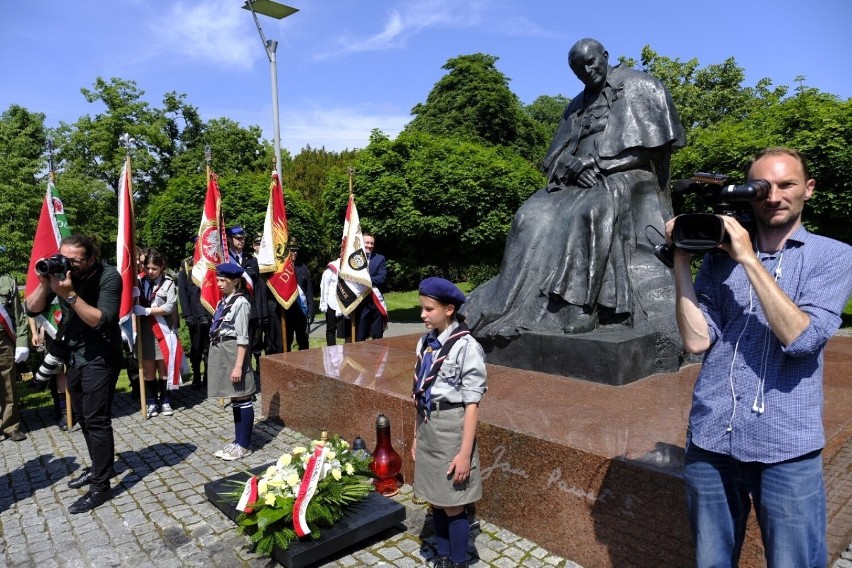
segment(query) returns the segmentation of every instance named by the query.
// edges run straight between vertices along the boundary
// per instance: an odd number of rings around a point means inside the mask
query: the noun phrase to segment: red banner
[[[221,297],[221,293],[216,283],[216,267],[228,257],[227,241],[224,221],[221,211],[221,198],[216,175],[210,173],[202,217],[198,232],[193,259],[192,279],[201,290],[201,302],[209,313],[213,313]]]
[[[298,296],[298,285],[289,249],[289,233],[284,196],[277,172],[273,172],[269,198],[260,250],[257,256],[259,272],[264,273],[272,273],[267,280],[267,285],[279,304],[286,308],[290,307]]]

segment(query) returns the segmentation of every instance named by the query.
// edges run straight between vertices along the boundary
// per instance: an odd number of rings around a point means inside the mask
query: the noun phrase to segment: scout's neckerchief
[[[237,298],[243,296],[243,292],[234,292],[230,298],[226,301],[225,299],[220,300],[214,313],[209,333],[211,340],[218,338],[218,333],[224,318],[230,310]]]
[[[412,396],[419,411],[423,411],[427,422],[429,420],[431,409],[431,390],[442,364],[454,345],[460,338],[470,334],[470,330],[465,323],[459,323],[453,334],[449,336],[443,346],[431,332],[426,335],[416,362],[413,390]],[[439,348],[438,357],[433,360],[432,353]]]

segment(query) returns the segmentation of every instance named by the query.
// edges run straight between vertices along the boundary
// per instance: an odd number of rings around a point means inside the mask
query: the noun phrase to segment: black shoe
[[[70,488],[75,489],[83,488],[82,487],[89,484],[91,480],[91,469],[87,467],[83,469],[81,474],[77,477],[69,481],[66,485]]]
[[[11,440],[15,442],[19,442],[27,439],[27,437],[24,433],[19,430],[16,430],[7,437]]]
[[[70,505],[68,511],[72,514],[77,514],[91,511],[112,498],[113,494],[111,488],[103,491],[98,491],[90,490],[82,497]]]
[[[68,431],[68,428],[67,417],[64,413],[59,419],[58,424],[59,429],[62,431]]]
[[[468,563],[466,561],[461,563],[458,563],[448,560],[447,568],[466,568],[468,567]]]

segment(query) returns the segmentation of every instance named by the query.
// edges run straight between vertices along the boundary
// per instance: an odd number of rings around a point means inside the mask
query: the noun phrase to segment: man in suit
[[[309,341],[308,328],[314,317],[314,304],[312,283],[307,265],[297,262],[299,247],[295,245],[290,245],[290,252],[300,292],[298,300],[291,305],[285,312],[286,332],[286,351],[291,351],[294,335],[300,351],[309,349]]]
[[[192,388],[195,390],[206,389],[207,379],[207,358],[209,350],[209,343],[210,315],[201,303],[200,289],[192,279],[193,256],[188,256],[183,262],[178,274],[178,295],[180,310],[189,331],[190,343],[190,359],[193,372]],[[201,368],[202,362],[205,367],[202,375]],[[193,244],[197,238],[193,237]]]
[[[369,338],[378,339],[383,337],[384,325],[383,316],[372,296],[364,299],[356,311],[356,341],[363,341]],[[369,232],[363,232],[363,239],[364,250],[367,256],[369,273],[373,288],[383,291],[387,278],[386,258],[380,254],[374,253],[375,241],[374,235]]]
[[[267,283],[270,273],[260,274],[257,258],[255,255],[243,268],[255,279],[254,286],[254,299],[251,312],[250,321],[255,321],[251,347],[256,371],[260,370],[259,359],[264,354],[270,355],[283,352],[283,344],[281,324],[280,307],[275,297],[269,289]],[[261,235],[257,235],[253,242],[254,255],[259,254],[260,246],[262,239]]]

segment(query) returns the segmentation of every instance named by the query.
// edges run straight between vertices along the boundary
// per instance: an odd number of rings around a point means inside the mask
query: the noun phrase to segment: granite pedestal
[[[694,566],[694,549],[687,520],[682,477],[683,445],[693,385],[700,366],[694,364],[674,373],[659,374],[619,387],[494,365],[488,365],[488,391],[481,406],[478,439],[485,496],[477,505],[477,514],[588,568],[632,566]],[[361,434],[371,450],[375,444],[375,417],[382,412],[391,420],[393,446],[404,458],[403,481],[412,482],[414,465],[409,454],[415,418],[410,396],[417,335],[262,357],[264,413],[281,418],[288,426],[316,438],[324,430],[336,432],[349,439]],[[847,376],[852,364],[852,338],[833,338],[826,350],[825,409],[826,448],[824,454],[828,503],[829,552],[835,559],[852,539],[852,497],[848,480],[852,459],[852,389]],[[753,517],[740,567],[765,566],[759,536]]]
[[[278,563],[289,568],[304,568],[395,526],[403,522],[406,515],[404,506],[377,493],[371,493],[362,500],[347,507],[343,517],[334,526],[321,529],[321,538],[316,540],[307,538],[294,542],[285,550],[276,546],[273,550],[272,557]],[[205,497],[233,521],[240,514],[236,509],[237,500],[226,495],[234,489],[234,482],[244,482],[249,476],[244,472],[205,484]],[[268,468],[270,464],[250,470],[254,474],[260,474]]]
[[[577,335],[527,333],[511,339],[501,338],[477,338],[485,350],[487,363],[593,381],[616,386],[623,385],[659,372],[677,371],[680,362],[679,347],[672,344],[655,332],[644,332],[621,326],[615,326]]]

